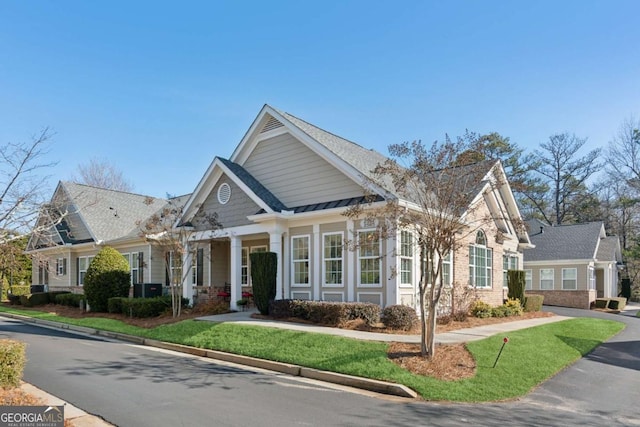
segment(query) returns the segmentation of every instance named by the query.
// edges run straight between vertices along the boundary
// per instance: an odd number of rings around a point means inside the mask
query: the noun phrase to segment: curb
[[[0,316],[47,327],[99,336],[151,347],[159,348],[202,357],[273,371],[293,376],[297,376],[337,384],[384,394],[408,398],[417,398],[418,394],[413,390],[401,384],[392,383],[371,379],[309,368],[291,364],[212,350],[204,349],[123,334],[45,320],[7,313],[0,313]]]

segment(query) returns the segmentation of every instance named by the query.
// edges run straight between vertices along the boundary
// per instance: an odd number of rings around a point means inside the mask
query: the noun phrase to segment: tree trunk
[[[421,323],[421,354],[424,358],[428,356],[427,339],[427,315],[426,292],[427,284],[425,279],[426,277],[425,271],[427,263],[425,249],[422,244],[420,247],[420,279],[419,283],[421,315],[420,319]]]

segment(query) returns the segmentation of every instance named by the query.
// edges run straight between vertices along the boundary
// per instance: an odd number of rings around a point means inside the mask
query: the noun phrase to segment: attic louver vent
[[[223,183],[219,186],[218,190],[217,195],[219,203],[224,205],[225,204],[230,200],[231,193],[231,189],[228,183]]]
[[[260,133],[265,133],[270,131],[284,126],[283,124],[273,117],[271,115],[269,119],[266,123],[262,129]]]

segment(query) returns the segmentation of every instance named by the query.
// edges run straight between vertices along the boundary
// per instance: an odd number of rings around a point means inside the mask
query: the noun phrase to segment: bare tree
[[[54,166],[56,163],[43,160],[48,153],[48,144],[52,135],[47,127],[38,134],[32,137],[31,141],[22,143],[8,143],[0,147],[0,245],[10,240],[19,238],[32,231],[37,232],[34,228],[35,222],[44,201],[44,192],[48,177],[40,175],[41,171]],[[50,224],[43,224],[42,229],[46,228]]]
[[[217,230],[222,227],[216,213],[209,214],[200,210],[189,223],[179,223],[183,218],[185,196],[181,197],[170,198],[166,206],[159,212],[147,219],[138,223],[141,231],[140,236],[152,245],[162,251],[165,256],[165,269],[169,282],[173,317],[179,317],[181,313],[183,290],[183,284],[191,273],[191,262],[195,254],[191,241],[198,225],[206,225],[207,230]],[[153,202],[150,198],[148,203]]]
[[[541,144],[541,149],[534,150],[533,154],[530,159],[529,168],[539,178],[537,191],[526,194],[530,202],[541,217],[549,223],[558,225],[571,221],[575,221],[580,204],[584,202],[587,191],[587,180],[602,166],[598,160],[601,152],[600,148],[592,150],[580,158],[577,154],[587,141],[567,133],[551,135],[548,141]],[[545,186],[549,191],[543,191]]]
[[[499,165],[499,161],[486,161],[461,165],[461,153],[468,153],[469,147],[462,138],[452,142],[448,137],[443,144],[437,142],[426,148],[420,141],[389,146],[391,158],[376,167],[364,187],[371,189],[382,188],[388,192],[386,202],[380,204],[377,197],[369,196],[369,203],[353,206],[345,214],[352,219],[363,217],[372,224],[376,224],[381,238],[387,238],[409,230],[413,236],[413,250],[417,250],[421,261],[418,282],[421,325],[421,351],[423,356],[430,358],[435,354],[435,334],[438,305],[443,294],[443,262],[448,255],[455,252],[477,228],[491,221],[480,209],[480,204],[474,201],[488,172]],[[505,181],[487,181],[486,185],[501,185]],[[369,242],[360,242],[354,237],[353,245],[365,245]]]
[[[607,172],[619,180],[627,181],[636,191],[640,191],[640,120],[629,118],[622,122],[616,134],[609,143],[606,155]]]
[[[87,164],[80,164],[78,167],[79,179],[73,177],[73,180],[78,182],[96,187],[113,190],[131,192],[134,187],[128,180],[124,178],[123,173],[116,166],[105,159],[91,158]]]

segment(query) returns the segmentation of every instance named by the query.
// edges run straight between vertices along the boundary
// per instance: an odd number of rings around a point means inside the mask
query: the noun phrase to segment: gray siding
[[[261,208],[232,181],[225,175],[223,175],[202,205],[201,210],[210,214],[214,213],[218,213],[218,220],[223,228],[227,228],[250,224],[251,222],[247,220],[247,216],[256,214]],[[217,195],[218,189],[221,184],[226,182],[231,187],[231,197],[227,204],[223,205],[219,203]],[[199,230],[210,228],[205,224],[201,225],[196,224],[196,228]]]
[[[293,207],[354,197],[362,196],[363,192],[361,185],[351,180],[342,173],[289,134],[285,134],[259,142],[247,161],[242,166],[275,195],[280,200],[289,207]]]
[[[213,241],[211,244],[211,255],[210,259],[211,267],[211,284],[215,287],[223,287],[226,282],[230,282],[230,242],[226,241]]]

